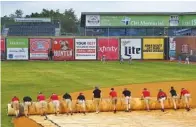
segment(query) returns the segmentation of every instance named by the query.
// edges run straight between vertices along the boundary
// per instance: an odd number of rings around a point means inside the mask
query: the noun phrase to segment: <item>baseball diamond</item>
[[[2,127],[196,127],[196,50],[196,12],[193,12],[196,2],[187,4],[181,2],[165,4],[152,4],[140,2],[139,6],[121,1],[117,2],[96,2],[92,4],[84,1],[74,3],[61,1],[34,2],[19,2],[1,2],[2,6],[1,29],[1,44],[0,48],[1,52],[1,124]],[[104,8],[120,11],[128,9],[135,12],[105,12]],[[161,10],[162,6],[166,12],[149,12],[149,8],[153,8]],[[148,9],[143,12],[136,12],[136,8]],[[185,12],[177,12],[178,5],[182,5],[179,10]],[[168,12],[170,6],[174,12]],[[19,8],[13,13],[13,8]],[[38,7],[44,9],[38,11]],[[79,12],[85,10],[89,12]]]

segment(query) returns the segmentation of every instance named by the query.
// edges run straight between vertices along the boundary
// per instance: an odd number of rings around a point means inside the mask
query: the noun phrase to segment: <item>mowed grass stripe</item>
[[[86,61],[80,62],[76,61],[68,62],[30,61],[3,61],[2,64],[2,123],[3,127],[11,127],[10,118],[6,116],[7,104],[10,100],[12,96],[16,95],[21,98],[25,95],[30,95],[35,100],[38,92],[41,91],[45,93],[47,97],[53,92],[60,94],[64,94],[64,92],[70,92],[81,91],[89,89],[92,89],[95,85],[99,85],[101,87],[109,87],[121,85],[134,84],[150,82],[172,81],[175,80],[196,80],[196,65],[187,65],[175,63],[151,62],[146,62],[134,61],[130,66],[126,60],[123,65],[116,61],[104,64],[99,61]],[[7,124],[9,126],[3,126]]]

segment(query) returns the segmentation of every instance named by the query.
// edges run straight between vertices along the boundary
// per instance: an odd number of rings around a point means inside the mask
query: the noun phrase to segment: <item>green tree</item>
[[[23,14],[23,11],[19,9],[15,11],[15,16],[18,18],[22,18]]]

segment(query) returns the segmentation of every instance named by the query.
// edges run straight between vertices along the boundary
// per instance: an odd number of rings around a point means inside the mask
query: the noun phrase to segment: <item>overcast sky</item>
[[[12,2],[1,2],[1,16],[8,15],[15,12],[16,9],[22,9],[25,15],[30,14],[33,12],[41,12],[42,8],[51,9],[59,9],[61,13],[62,12],[66,9],[73,8],[75,11],[78,17],[80,17],[82,11],[83,12],[196,12],[196,1],[192,1],[184,2],[186,1],[178,2],[175,1],[171,2],[167,1],[159,2],[151,1],[153,2],[141,1],[138,2],[134,1],[118,2],[116,1],[112,2],[106,1],[108,2],[100,1],[93,2],[87,1],[83,1],[85,2],[79,1],[80,2],[72,1],[61,1],[55,2],[51,1],[45,2],[47,1],[38,2],[40,1],[30,2],[21,1],[19,2],[16,1]]]

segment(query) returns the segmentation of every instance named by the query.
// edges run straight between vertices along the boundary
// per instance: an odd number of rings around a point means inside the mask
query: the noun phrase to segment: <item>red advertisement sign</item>
[[[51,39],[30,39],[30,59],[39,60],[39,59],[42,60],[47,60],[48,58],[48,51],[50,47]]]
[[[53,40],[52,46],[53,54],[54,52],[53,60],[73,60],[74,58],[73,49],[74,51],[74,39],[72,38],[57,38]]]
[[[3,38],[1,38],[1,47],[0,48],[1,52],[0,59],[5,59],[5,39]]]
[[[1,45],[0,50],[5,52],[5,41],[2,37],[1,39]]]
[[[106,58],[108,60],[117,60],[119,57],[119,42],[117,38],[99,38],[98,41],[98,57],[99,61],[101,59],[104,54]]]

